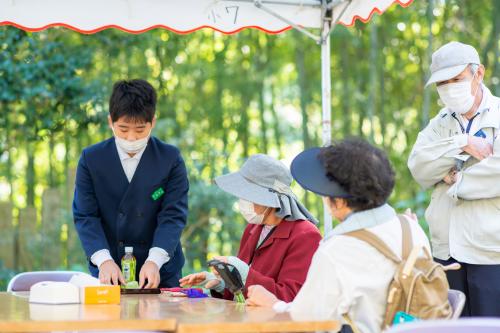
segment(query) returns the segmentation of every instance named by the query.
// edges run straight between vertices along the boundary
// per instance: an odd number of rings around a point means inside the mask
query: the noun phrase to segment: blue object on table
[[[188,298],[205,298],[209,296],[204,293],[199,291],[200,290],[194,289],[189,289],[185,291],[185,295],[186,294]]]

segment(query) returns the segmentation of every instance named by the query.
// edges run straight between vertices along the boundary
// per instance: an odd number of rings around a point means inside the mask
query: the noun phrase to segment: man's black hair
[[[154,88],[147,81],[140,79],[135,79],[133,80],[125,80],[119,81],[114,84],[112,93],[109,102],[109,111],[112,122],[115,122],[122,117],[130,121],[141,122],[150,122],[154,119],[156,108],[157,96]]]

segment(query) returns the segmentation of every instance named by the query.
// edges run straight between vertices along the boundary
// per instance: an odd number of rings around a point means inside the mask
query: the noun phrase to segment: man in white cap
[[[435,84],[440,98],[444,106],[419,135],[408,160],[408,166],[414,178],[423,188],[434,188],[425,216],[429,225],[434,258],[444,264],[459,262],[462,267],[459,271],[447,271],[450,288],[463,291],[467,297],[467,301],[463,316],[500,316],[500,143],[497,139],[500,125],[500,99],[492,95],[488,88],[483,84],[485,70],[480,61],[478,53],[472,46],[456,42],[451,42],[439,48],[432,56],[431,76],[426,85]]]

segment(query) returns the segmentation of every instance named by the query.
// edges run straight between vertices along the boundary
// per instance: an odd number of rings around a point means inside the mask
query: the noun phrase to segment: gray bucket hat
[[[276,215],[286,220],[292,221],[297,220],[308,220],[318,225],[318,222],[300,202],[290,188],[293,179],[288,168],[281,162],[267,155],[261,154],[256,154],[248,158],[239,171],[217,177],[215,182],[219,188],[237,197],[263,206],[276,208]]]

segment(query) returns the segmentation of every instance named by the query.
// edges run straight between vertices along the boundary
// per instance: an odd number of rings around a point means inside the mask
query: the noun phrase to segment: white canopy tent
[[[210,28],[226,34],[236,33],[246,28],[255,28],[271,34],[279,33],[294,28],[312,38],[321,46],[322,90],[322,138],[324,146],[331,142],[331,65],[330,33],[337,23],[350,27],[357,19],[367,23],[374,13],[382,13],[395,2],[406,7],[414,0],[177,0],[48,0],[0,0],[0,25],[11,25],[27,31],[37,32],[51,27],[62,26],[86,34],[91,34],[109,28],[115,28],[131,33],[142,33],[155,28],[164,28],[177,33],[186,34],[204,28]],[[324,218],[326,235],[331,229],[331,219],[325,209]]]

